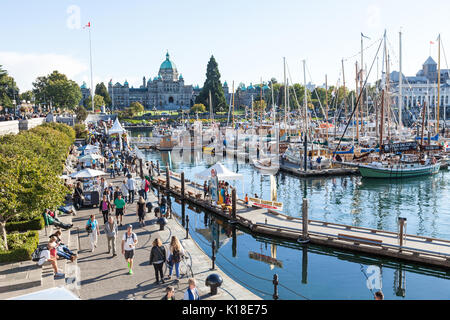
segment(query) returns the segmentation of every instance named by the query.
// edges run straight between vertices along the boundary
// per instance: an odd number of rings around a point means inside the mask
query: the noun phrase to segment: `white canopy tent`
[[[211,171],[214,169],[216,172],[217,176],[219,180],[226,180],[230,181],[238,180],[242,181],[242,190],[244,195],[244,176],[241,174],[236,173],[230,170],[224,166],[220,163],[216,163],[216,164],[209,168],[199,173],[195,174],[195,178],[202,180],[209,180],[211,177]]]
[[[101,155],[94,153],[90,154],[88,154],[79,158],[79,161],[82,162],[92,162],[94,160],[98,160],[104,157],[101,156]]]
[[[122,134],[126,132],[126,131],[122,126],[119,121],[117,117],[112,127],[108,131],[108,133],[109,135],[114,134]]]
[[[42,290],[28,294],[23,295],[14,297],[7,300],[79,300],[81,299],[71,291],[65,288],[58,287],[51,288]]]
[[[75,178],[92,178],[108,174],[104,172],[99,170],[89,169],[85,169],[71,174],[70,177]]]

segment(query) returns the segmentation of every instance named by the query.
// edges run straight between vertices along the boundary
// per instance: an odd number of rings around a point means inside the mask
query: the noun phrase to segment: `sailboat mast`
[[[436,127],[436,131],[437,135],[439,133],[440,115],[440,103],[441,101],[440,96],[440,92],[441,72],[440,53],[441,41],[441,37],[439,33],[438,42],[438,94],[437,109],[436,118],[437,122]]]
[[[210,109],[210,113],[211,125],[213,122],[213,110],[212,101],[211,90],[209,90],[209,99]]]
[[[356,117],[355,115],[356,123],[356,139],[358,142],[359,145],[359,112],[360,112],[359,108],[360,104],[359,103],[359,98],[356,103],[357,103],[356,108]],[[358,88],[358,62],[356,62],[356,79],[355,77],[356,83],[356,87],[355,91],[356,95],[359,95]]]
[[[399,35],[399,93],[398,102],[399,122],[399,131],[401,131],[403,127],[402,117],[403,103],[403,92],[402,63],[402,33],[400,30]]]
[[[343,80],[344,98],[344,121],[346,121],[347,109],[347,97],[346,88],[345,75],[344,64],[344,60],[342,60],[342,68]]]
[[[325,75],[325,90],[326,88],[325,95],[325,100],[326,108],[325,112],[326,128],[326,141],[328,141],[328,90],[327,75]]]
[[[304,147],[304,170],[306,173],[307,169],[307,150],[308,130],[308,115],[307,96],[306,77],[306,60],[303,60],[304,83],[304,101],[305,115],[304,122],[305,120]]]
[[[234,116],[234,110],[235,112],[234,105],[234,100],[235,96],[234,89],[234,81],[233,79],[232,86],[232,125],[234,129],[234,121],[235,123]]]
[[[271,90],[272,102],[272,106],[273,120],[273,124],[275,127],[276,120],[276,116],[274,100],[274,98],[273,83],[271,80]]]
[[[284,113],[284,117],[285,131],[287,128],[287,89],[286,72],[286,64],[285,57],[283,58],[284,70],[284,106],[285,108]]]

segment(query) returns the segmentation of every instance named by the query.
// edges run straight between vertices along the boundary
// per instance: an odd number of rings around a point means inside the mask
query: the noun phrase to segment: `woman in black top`
[[[161,282],[164,283],[163,268],[164,263],[166,260],[166,252],[164,247],[160,239],[156,238],[153,242],[153,246],[151,250],[150,257],[150,262],[149,260],[150,265],[153,265],[155,270],[156,284],[159,284],[160,280],[159,279],[161,276]]]
[[[81,185],[81,182],[78,182],[75,189],[73,197],[74,201],[74,204],[77,210],[81,208],[83,201],[84,197],[83,192]]]
[[[139,223],[141,226],[145,226],[144,220],[145,216],[145,201],[141,195],[139,198],[139,200],[137,203],[137,214],[139,219]]]

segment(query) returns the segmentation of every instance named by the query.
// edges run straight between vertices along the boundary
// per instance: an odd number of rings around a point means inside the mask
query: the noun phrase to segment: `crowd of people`
[[[153,176],[160,174],[159,167],[152,162],[147,165],[148,175],[143,179],[134,178],[133,175],[138,175],[140,167],[138,159],[129,150],[125,145],[120,148],[118,139],[108,140],[105,135],[90,139],[90,143],[99,147],[101,154],[105,160],[96,162],[98,167],[109,173],[111,180],[123,175],[123,180],[115,186],[102,177],[99,182],[99,191],[100,199],[98,207],[99,215],[103,221],[103,227],[97,220],[95,214],[90,214],[85,226],[88,234],[92,253],[96,250],[101,233],[103,230],[108,249],[108,254],[112,254],[112,258],[116,257],[120,250],[125,261],[129,275],[133,275],[133,262],[139,242],[137,234],[133,230],[133,225],[128,224],[124,233],[120,236],[120,227],[123,227],[123,216],[135,208],[138,223],[141,228],[146,226],[146,214],[153,210],[155,218],[168,217],[171,208],[170,197],[161,195],[158,200],[158,204],[154,209],[147,193],[152,192],[151,183]],[[185,250],[176,236],[172,236],[167,250],[163,244],[160,238],[156,237],[153,241],[148,263],[154,267],[156,281],[155,284],[164,284],[166,280],[170,280],[174,272],[176,277],[175,282],[180,280],[180,264],[185,257]],[[73,195],[73,200],[76,208],[83,208],[84,195],[81,183],[77,183]],[[189,287],[184,295],[184,299],[199,299],[199,295],[195,287],[195,279],[189,279]],[[174,289],[169,286],[166,290],[163,300],[175,300]],[[168,267],[169,273],[167,278],[164,274],[164,264]],[[67,256],[71,254],[63,249],[65,255]],[[120,238],[119,248],[116,247]]]

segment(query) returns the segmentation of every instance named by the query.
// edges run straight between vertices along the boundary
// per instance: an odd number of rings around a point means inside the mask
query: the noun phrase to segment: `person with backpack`
[[[160,239],[159,238],[155,238],[153,242],[153,246],[151,250],[150,256],[149,263],[154,266],[155,273],[155,277],[156,279],[155,284],[164,283],[163,267],[164,263],[166,260],[166,251]]]
[[[104,221],[104,224],[106,224],[108,220],[110,210],[112,209],[112,205],[108,199],[108,197],[107,195],[103,195],[103,199],[101,201],[99,205],[99,211],[102,213]]]
[[[177,281],[179,281],[180,276],[179,271],[179,267],[181,260],[184,256],[185,253],[183,248],[180,242],[176,236],[172,236],[170,245],[169,250],[168,267],[169,265],[169,274],[168,278],[170,281],[172,275],[173,267],[175,266]]]
[[[97,246],[97,241],[100,234],[100,233],[97,220],[95,219],[95,215],[90,215],[90,217],[87,222],[86,225],[86,230],[88,233],[90,238],[91,248],[91,252],[94,252],[94,250]]]
[[[133,259],[135,251],[136,244],[138,243],[137,235],[132,231],[132,226],[131,224],[127,226],[127,231],[124,235],[122,242],[122,254],[124,255],[125,259],[127,262],[129,271],[128,272],[131,276],[133,273],[132,269],[133,265]]]
[[[137,203],[137,213],[139,221],[140,226],[145,226],[145,221],[144,223],[145,215],[145,208],[146,204],[144,199],[141,195],[139,198],[139,200]]]

